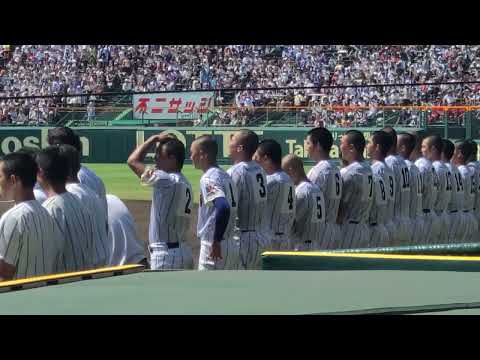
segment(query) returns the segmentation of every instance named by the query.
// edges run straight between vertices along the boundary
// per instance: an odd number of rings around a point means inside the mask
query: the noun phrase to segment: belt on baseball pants
[[[307,240],[303,242],[306,244],[310,244],[313,242],[311,240]]]
[[[452,210],[454,211],[450,211],[450,213],[456,213],[459,211],[457,210]]]
[[[422,209],[423,213],[429,213],[432,211],[429,209],[423,209],[423,211]]]
[[[471,211],[467,210],[463,210],[464,213],[469,213]]]
[[[350,224],[359,224],[359,222],[358,221],[354,221],[350,220],[349,223]]]
[[[370,226],[377,226],[377,223],[371,223]]]
[[[276,233],[273,235],[277,236],[281,236],[285,234],[283,233]]]
[[[167,247],[169,249],[179,248],[179,242],[172,242],[168,243],[164,243]],[[149,248],[150,252],[154,251],[153,250],[153,249],[150,245]]]
[[[240,230],[241,233],[255,232],[257,230]]]

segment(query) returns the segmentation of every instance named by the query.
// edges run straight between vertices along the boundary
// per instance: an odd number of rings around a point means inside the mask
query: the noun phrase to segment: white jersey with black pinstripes
[[[389,155],[385,160],[386,165],[393,171],[395,178],[395,199],[394,214],[395,218],[409,218],[410,204],[410,181],[411,181],[409,172],[408,167],[404,160],[401,156],[397,155]]]
[[[63,250],[63,238],[61,237],[60,230],[54,220],[37,200],[23,202],[16,205],[3,214],[0,220],[0,258],[7,263],[16,267],[14,278],[23,278],[65,272],[62,254]]]
[[[105,218],[108,218],[108,207],[106,197],[106,191],[105,186],[101,178],[96,175],[92,170],[82,165],[77,175],[80,183],[86,185],[98,195],[102,202],[102,208],[105,214]]]
[[[342,196],[340,206],[342,208],[343,220],[343,224],[354,222],[362,223],[366,224],[369,217],[369,213],[372,203],[374,186],[371,168],[366,162],[353,162],[353,163],[341,169],[341,173],[343,184]]]
[[[475,199],[476,194],[474,190],[473,184],[475,180],[475,174],[472,168],[465,165],[459,165],[458,168],[460,174],[463,182],[464,192],[463,211],[467,211],[472,212],[473,210]]]
[[[150,213],[149,234],[149,243],[152,248],[165,243],[187,243],[187,232],[190,228],[193,204],[194,199],[191,185],[182,173],[168,173],[159,169],[147,168],[141,177],[141,185],[153,187],[153,195]]]
[[[371,208],[369,216],[369,224],[384,224],[391,220],[387,217],[388,197],[388,188],[387,184],[388,180],[385,174],[385,170],[388,167],[381,161],[375,161],[371,166],[372,173],[374,181],[374,191]]]
[[[215,227],[215,208],[213,205],[213,201],[218,198],[225,198],[230,206],[230,215],[228,224],[224,234],[224,240],[231,240],[233,237],[233,233],[235,225],[235,220],[237,215],[238,199],[236,188],[228,174],[222,169],[218,167],[210,167],[202,176],[200,180],[200,203],[197,228],[197,235],[199,239],[210,243],[213,242]]]
[[[267,217],[267,183],[266,174],[259,164],[253,161],[241,162],[232,166],[227,171],[231,178],[235,186],[238,193],[238,215],[237,227],[241,230],[246,230],[260,232],[264,230],[264,223]]]
[[[445,165],[452,174],[453,182],[452,195],[450,200],[448,204],[447,210],[450,212],[455,211],[462,211],[463,204],[462,203],[464,200],[464,192],[463,181],[457,166],[450,163],[446,163]]]
[[[432,164],[427,158],[421,157],[415,161],[415,164],[419,170],[422,177],[422,204],[423,209],[428,210],[434,210],[434,204],[436,200],[437,192],[437,182],[438,178],[436,174]]]
[[[472,183],[473,190],[475,194],[475,198],[473,207],[474,207],[476,215],[480,212],[478,208],[478,207],[480,203],[480,170],[478,166],[478,162],[476,160],[475,162],[471,162],[467,164],[467,167],[469,167],[470,171],[475,174],[474,180],[475,182],[474,184]]]
[[[66,271],[78,271],[90,269],[97,263],[100,257],[95,246],[95,236],[96,228],[91,214],[77,197],[67,192],[47,198],[42,205],[54,219],[57,224],[64,239],[64,248],[63,253]]]
[[[410,177],[410,205],[409,212],[410,218],[414,219],[419,216],[423,216],[423,205],[422,192],[423,188],[422,181],[422,176],[417,166],[410,160],[406,159],[405,162],[408,166]]]
[[[439,185],[437,188],[437,195],[436,200],[434,205],[434,209],[437,213],[440,212],[444,212],[447,208],[451,198],[452,190],[452,186],[453,182],[451,173],[442,161],[433,161],[432,164],[438,177],[439,181]]]
[[[342,184],[340,170],[332,160],[321,160],[308,172],[308,177],[312,183],[317,184],[324,194],[326,210],[326,222],[335,224],[337,218],[340,201],[342,193]]]
[[[267,195],[268,199],[267,206],[267,215],[265,223],[266,227],[265,232],[273,237],[276,234],[285,234],[287,237],[290,233],[294,218],[296,205],[295,200],[295,188],[293,183],[289,176],[283,171],[279,171],[271,175],[267,175]]]
[[[292,229],[292,240],[297,244],[302,244],[306,241],[310,241],[314,244],[314,248],[319,246],[325,223],[325,205],[323,193],[318,186],[308,181],[303,181],[295,187],[296,209],[295,220]]]
[[[78,198],[89,212],[91,213],[94,224],[96,230],[94,234],[96,252],[99,254],[95,267],[106,266],[113,250],[112,248],[112,244],[108,242],[108,220],[105,216],[105,212],[103,210],[103,203],[96,193],[85,184],[77,183],[68,183],[66,186],[67,191],[71,193]]]

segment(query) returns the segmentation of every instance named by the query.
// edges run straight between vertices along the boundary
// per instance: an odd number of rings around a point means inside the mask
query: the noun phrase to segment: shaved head
[[[305,173],[304,166],[303,162],[301,158],[297,156],[292,154],[287,154],[282,160],[282,169],[291,177],[293,182],[297,184],[302,180],[307,178]]]
[[[259,144],[259,139],[258,135],[254,132],[250,130],[246,129],[242,129],[235,133],[235,136],[238,142],[238,145],[243,145],[246,153],[249,157],[253,156],[253,155],[257,149]]]

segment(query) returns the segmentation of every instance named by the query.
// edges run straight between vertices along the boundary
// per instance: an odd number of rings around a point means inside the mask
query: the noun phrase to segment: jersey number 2
[[[185,212],[187,214],[191,214],[190,204],[191,202],[191,193],[189,188],[187,188],[186,191],[187,203],[186,201]]]

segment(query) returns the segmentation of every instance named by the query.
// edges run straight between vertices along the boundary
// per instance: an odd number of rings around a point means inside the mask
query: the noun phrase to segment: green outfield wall
[[[212,135],[216,138],[219,144],[219,163],[228,163],[228,147],[231,134],[235,132],[238,128],[228,128],[164,127],[146,128],[106,127],[104,128],[77,128],[73,129],[80,135],[82,146],[82,161],[88,163],[124,163],[135,148],[146,140],[149,136],[163,132],[174,133],[186,146],[187,156],[189,160],[189,149],[192,142],[198,137],[205,134]],[[0,156],[20,149],[25,146],[39,148],[48,146],[47,136],[49,128],[23,128],[0,127]],[[303,158],[309,163],[304,145],[304,140],[309,128],[250,128],[263,139],[269,138],[277,140],[282,146],[285,154],[293,153]],[[334,138],[334,145],[331,152],[332,158],[338,158],[340,137],[349,129],[332,130]],[[368,139],[376,128],[358,128]],[[146,156],[153,160],[153,151]],[[412,131],[411,128],[404,131]]]

